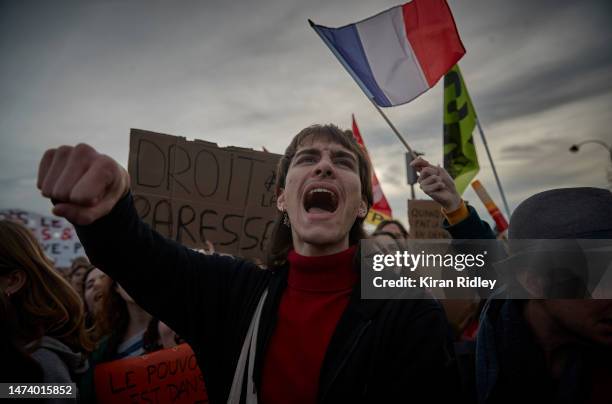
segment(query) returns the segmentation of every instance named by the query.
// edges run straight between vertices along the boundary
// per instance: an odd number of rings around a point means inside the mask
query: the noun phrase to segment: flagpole
[[[489,161],[491,165],[494,176],[501,196],[504,207],[508,216],[508,221],[511,215],[509,207],[500,181],[493,160],[482,128],[478,117],[476,117],[476,123],[486,151]]]
[[[371,102],[390,127],[394,133],[401,142],[412,156],[414,160],[418,157],[413,150],[406,141],[386,115],[382,110],[376,103],[372,98],[367,97]]]

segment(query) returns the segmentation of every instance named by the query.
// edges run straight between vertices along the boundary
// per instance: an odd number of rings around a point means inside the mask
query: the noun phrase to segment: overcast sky
[[[49,204],[34,187],[38,161],[46,148],[85,142],[127,165],[129,128],[139,128],[217,142],[220,146],[235,145],[282,153],[293,135],[309,124],[332,122],[349,129],[351,113],[355,114],[375,168],[396,217],[406,222],[406,199],[411,195],[406,180],[403,148],[356,85],[308,25],[307,18],[325,26],[339,26],[362,19],[400,3],[389,1],[336,0],[318,1],[56,1],[0,0],[0,208],[18,207],[48,214]],[[594,145],[584,147],[577,155],[567,152],[571,143],[594,138],[612,144],[612,1],[552,1],[448,0],[467,51],[460,64],[512,209],[535,192],[558,187],[588,186],[607,187],[606,170],[610,162],[605,150]],[[410,144],[432,161],[442,163],[442,80],[433,89],[406,105],[385,110]],[[501,208],[502,204],[480,137],[476,138],[481,168],[478,176]],[[486,212],[470,188],[464,195],[488,219]]]

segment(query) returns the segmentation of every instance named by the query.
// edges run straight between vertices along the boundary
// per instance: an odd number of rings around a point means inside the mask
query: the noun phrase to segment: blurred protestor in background
[[[382,232],[383,231],[389,233],[393,235],[395,239],[406,239],[410,236],[408,232],[400,221],[393,219],[384,220],[379,223],[375,229],[374,233]]]
[[[68,283],[54,270],[51,263],[30,231],[20,224],[3,219],[0,223],[0,289],[14,312],[16,321],[11,332],[23,344],[23,349],[39,364],[43,372],[42,382],[74,382],[87,370],[87,362],[85,354],[93,348],[93,344],[85,329],[85,316],[81,299]]]
[[[375,240],[379,246],[383,247],[382,246],[386,244],[389,244],[396,247],[399,246],[397,240],[398,240],[395,234],[387,231],[377,230],[371,234],[370,238]]]
[[[160,349],[166,349],[174,347],[184,342],[180,336],[164,323],[157,318],[153,318],[148,325],[147,332],[149,336],[147,339],[145,347],[145,351],[150,352]]]
[[[81,298],[83,298],[83,280],[86,273],[94,266],[91,265],[86,257],[81,256],[74,259],[71,265],[69,279],[72,286]]]
[[[84,398],[87,402],[94,402],[96,398],[94,383],[95,366],[103,363],[141,355],[145,353],[161,349],[157,328],[149,327],[154,319],[133,300],[118,283],[104,275],[99,269],[95,268],[86,277],[85,296],[90,313],[94,313],[91,331],[98,341],[97,347],[91,354],[89,358],[89,369],[82,379],[80,387]]]
[[[90,266],[85,274],[83,281],[83,294],[86,317],[86,325],[89,333],[96,342],[105,335],[105,330],[102,330],[98,322],[102,315],[104,297],[108,295],[111,284],[110,278],[96,267]]]
[[[396,234],[386,231],[380,230],[376,230],[371,234],[369,238],[374,241],[374,246],[376,250],[382,253],[389,254],[402,249],[401,240],[402,239],[398,239]]]
[[[612,300],[583,299],[584,290],[577,277],[571,288],[563,289],[577,295],[556,299],[496,299],[488,301],[481,317],[481,324],[477,337],[476,364],[476,398],[482,403],[506,403],[522,401],[527,396],[532,402],[607,403],[612,396],[612,307]],[[508,235],[511,244],[517,240],[556,239],[612,239],[612,193],[605,189],[589,188],[567,188],[541,192],[523,201],[515,210],[510,221]],[[543,267],[540,276],[534,283],[546,288],[551,279]],[[564,271],[561,266],[556,271]],[[532,276],[539,276],[537,271]]]
[[[54,266],[55,271],[59,273],[70,285],[71,283],[71,279],[70,275],[72,270],[71,267],[66,267],[55,265]]]
[[[120,359],[126,357],[138,356],[144,353],[145,340],[149,336],[144,334],[152,318],[153,317],[138,305],[117,282],[111,280],[106,292],[101,295],[102,303],[98,314],[97,321],[101,334],[106,336],[100,342],[99,346],[92,355],[93,363],[97,363]]]
[[[481,306],[482,312],[477,330],[476,342],[469,350],[467,344],[456,344],[463,352],[457,352],[464,386],[470,402],[488,403],[545,402],[590,403],[608,403],[612,394],[612,301],[583,299],[585,290],[580,277],[576,277],[573,284],[563,290],[576,294],[556,299],[491,299]],[[583,239],[612,239],[612,194],[608,190],[593,188],[567,188],[541,192],[527,199],[518,206],[511,217],[508,234],[511,247],[516,240]],[[472,207],[467,207],[456,191],[448,173],[442,167],[434,167],[422,159],[412,163],[422,175],[419,181],[423,190],[442,205],[446,217],[445,226],[454,238],[490,239],[494,235]],[[530,273],[532,284],[544,289],[553,286],[548,284],[555,275],[543,267],[540,272]],[[532,252],[536,263],[539,253]],[[586,268],[575,268],[578,274]],[[520,268],[506,268],[516,271]]]

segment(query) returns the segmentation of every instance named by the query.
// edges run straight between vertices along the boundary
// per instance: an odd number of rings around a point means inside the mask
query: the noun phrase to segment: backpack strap
[[[247,387],[245,400],[246,404],[257,404],[257,392],[253,380],[253,373],[255,358],[255,354],[257,338],[260,320],[264,303],[268,293],[267,288],[263,293],[259,301],[250,323],[241,351],[235,372],[227,404],[240,404],[245,371],[247,371]]]

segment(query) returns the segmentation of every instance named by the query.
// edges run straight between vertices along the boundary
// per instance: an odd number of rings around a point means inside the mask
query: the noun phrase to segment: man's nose
[[[333,167],[331,163],[328,159],[324,158],[320,160],[315,169],[315,174],[316,176],[325,178],[328,177],[332,177],[334,173]]]

